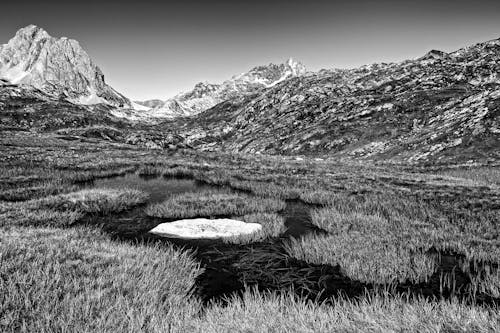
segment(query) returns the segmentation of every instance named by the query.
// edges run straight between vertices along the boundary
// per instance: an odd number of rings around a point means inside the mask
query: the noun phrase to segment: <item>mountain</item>
[[[84,50],[77,41],[66,38],[53,38],[44,30],[34,25],[30,25],[19,30],[13,38],[6,44],[0,46],[0,85],[26,85],[40,90],[57,98],[61,97],[76,104],[86,105],[105,104],[117,107],[133,107],[131,101],[106,84],[103,73]]]
[[[220,84],[214,84],[206,82],[201,82],[195,85],[191,91],[179,94],[174,97],[163,102],[156,100],[141,102],[137,102],[141,105],[151,107],[147,114],[152,117],[161,117],[170,118],[180,116],[189,116],[197,114],[210,108],[226,100],[272,87],[281,82],[287,79],[303,75],[307,72],[304,65],[291,58],[283,64],[270,64],[266,66],[259,66],[252,69],[248,72],[238,75]]]
[[[434,50],[420,58],[399,63],[384,63],[363,66],[359,68],[326,70],[290,78],[256,94],[251,94],[223,102],[194,117],[176,120],[166,125],[170,130],[183,137],[186,143],[199,149],[252,153],[328,156],[343,158],[355,158],[415,162],[458,160],[462,161],[500,159],[500,40],[492,40],[448,53]]]
[[[36,88],[26,85],[5,85],[0,87],[0,134],[7,130],[41,132],[50,132],[68,128],[84,128],[96,126],[104,127],[108,126],[121,129],[130,127],[129,121],[113,116],[114,107],[106,104],[84,105],[80,105],[70,102],[63,98],[59,99]]]

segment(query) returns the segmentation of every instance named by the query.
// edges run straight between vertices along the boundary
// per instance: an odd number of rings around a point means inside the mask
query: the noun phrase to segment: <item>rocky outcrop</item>
[[[306,72],[305,66],[291,58],[283,64],[270,64],[266,66],[259,66],[252,69],[248,72],[235,76],[231,79],[219,84],[214,84],[206,82],[197,83],[191,91],[179,94],[172,98],[161,103],[156,100],[147,101],[138,103],[147,106],[151,106],[151,110],[146,113],[150,116],[155,117],[171,118],[182,116],[189,116],[197,114],[210,108],[222,102],[233,98],[263,90],[272,87],[281,82],[290,78],[304,75]]]
[[[176,221],[168,223],[162,223],[151,230],[150,233],[156,234],[165,237],[187,239],[213,239],[233,237],[243,235],[247,235],[255,233],[262,229],[262,225],[255,223],[248,223],[236,220],[226,219],[209,219],[200,218],[196,219],[188,219]]]
[[[18,31],[14,37],[6,44],[0,47],[0,79],[5,84],[27,85],[38,89],[53,96],[63,98],[76,104],[91,105],[102,103],[119,107],[131,107],[131,102],[125,97],[117,92],[106,83],[102,72],[83,49],[77,41],[66,38],[53,38],[44,30],[34,25],[30,25]]]

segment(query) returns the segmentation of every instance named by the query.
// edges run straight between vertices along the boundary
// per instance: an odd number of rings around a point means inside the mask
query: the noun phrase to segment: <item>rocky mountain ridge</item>
[[[172,98],[162,102],[155,100],[141,102],[137,102],[141,105],[151,107],[147,114],[152,117],[171,118],[181,116],[190,116],[198,114],[222,102],[233,98],[263,90],[272,87],[281,82],[290,78],[304,75],[306,71],[305,65],[290,58],[285,63],[254,67],[249,71],[233,77],[220,84],[216,84],[205,82],[201,82],[195,85],[191,91],[181,93]]]
[[[0,85],[26,85],[40,90],[58,98],[63,98],[75,104],[86,105],[105,104],[121,108],[133,107],[131,101],[106,84],[103,73],[77,41],[63,37],[59,38],[52,37],[44,30],[34,25],[30,25],[19,30],[13,38],[6,44],[0,46]]]
[[[496,39],[448,53],[433,50],[420,58],[397,63],[369,65],[347,70],[325,70],[289,79],[259,93],[223,102],[195,117],[177,120],[168,127],[184,138],[185,142],[200,149],[255,153],[295,155],[299,154],[336,156],[348,158],[381,159],[391,159],[395,161],[420,162],[430,160],[458,159],[463,161],[481,159],[498,159],[500,154],[500,41]]]
[[[220,84],[200,83],[192,90],[167,101],[153,100],[145,103],[148,112],[119,108],[129,101],[106,85],[102,74],[80,47],[66,39],[55,40],[41,29],[31,26],[17,34],[13,41],[0,47],[0,125],[2,129],[47,131],[99,125],[120,127],[121,138],[127,138],[126,142],[153,148],[167,148],[186,147],[199,150],[257,154],[298,155],[344,159],[365,159],[395,163],[447,163],[500,160],[500,39],[477,44],[450,53],[433,50],[419,58],[395,63],[372,64],[352,69],[337,69],[306,72],[302,64],[292,61],[278,65],[259,66]],[[76,99],[95,97],[104,99],[107,103],[84,105]],[[66,52],[77,52],[77,56],[64,59]],[[96,93],[87,93],[92,88]]]

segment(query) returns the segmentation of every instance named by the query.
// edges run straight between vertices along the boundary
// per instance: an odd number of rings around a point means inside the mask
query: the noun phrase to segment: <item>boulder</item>
[[[165,237],[188,239],[211,239],[224,238],[255,233],[262,229],[262,225],[255,223],[248,223],[241,221],[229,219],[212,219],[199,218],[195,219],[187,219],[166,223],[160,224],[148,232]]]

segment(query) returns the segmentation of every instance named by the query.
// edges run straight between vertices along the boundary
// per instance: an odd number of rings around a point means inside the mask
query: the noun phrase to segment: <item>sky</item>
[[[188,91],[199,81],[221,82],[258,65],[283,62],[290,57],[300,61],[310,70],[316,71],[323,68],[350,68],[377,62],[394,62],[421,56],[431,49],[450,51],[482,41],[500,38],[500,0],[470,0],[351,0],[347,1],[323,0],[202,0],[156,1],[104,0],[98,1],[25,0],[21,1],[6,1],[0,5],[0,44],[7,43],[18,29],[30,24],[38,25],[55,37],[67,37],[77,39],[105,74],[106,82],[133,100],[166,99],[182,91]]]

